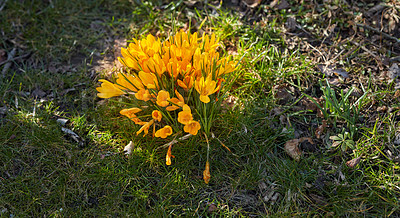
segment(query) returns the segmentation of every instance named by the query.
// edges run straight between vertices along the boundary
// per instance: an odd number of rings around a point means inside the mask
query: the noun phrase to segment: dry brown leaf
[[[279,102],[277,103],[281,104],[285,104],[293,99],[293,97],[287,90],[285,86],[279,85],[277,85],[273,87],[273,90],[275,94],[275,98],[278,99]]]
[[[39,88],[36,88],[36,89],[32,91],[31,95],[36,98],[43,98],[46,94],[46,92],[45,92]]]
[[[340,80],[337,78],[328,78],[328,81],[330,85],[336,86],[340,85]]]
[[[318,108],[317,111],[317,117],[322,118],[324,118],[324,115],[322,111]]]
[[[327,126],[327,121],[325,120],[323,120],[321,125],[316,129],[315,134],[318,139],[322,138],[321,137],[321,135],[325,130],[325,129],[328,125]]]
[[[320,64],[320,65],[317,66],[322,73],[329,77],[334,76],[340,76],[344,78],[349,78],[348,72],[346,70],[339,68],[337,69],[333,66],[328,66]]]
[[[303,105],[304,110],[306,110],[317,111],[318,107],[315,103],[308,98],[302,98],[299,103],[302,107]],[[313,97],[314,100],[319,104],[320,104],[320,99]]]
[[[6,50],[0,49],[0,62],[2,62],[6,60],[7,60],[7,55],[5,51]]]
[[[217,206],[215,204],[211,203],[208,208],[208,212],[212,213],[213,212],[218,210]]]
[[[294,160],[299,161],[302,153],[301,154],[301,150],[299,148],[299,139],[294,139],[290,140],[285,143],[285,147],[284,147],[286,152],[287,152],[289,156],[293,158]]]
[[[386,112],[388,110],[387,106],[381,106],[377,108],[377,111],[380,112]]]
[[[360,157],[358,157],[346,162],[346,165],[351,168],[355,168],[359,163],[361,159],[361,155]]]
[[[312,139],[313,138],[307,137],[303,137],[299,139],[299,146],[301,150],[301,151],[306,152],[313,152],[317,150],[317,149]]]
[[[286,9],[290,8],[290,4],[285,0],[275,0],[271,2],[270,5],[271,8],[274,8],[278,10]]]
[[[396,64],[398,63],[394,63],[389,69],[388,71],[389,81],[390,82],[391,82],[397,78],[399,78],[400,76],[400,67]]]
[[[297,140],[299,140],[299,143],[301,143],[307,140],[308,142],[314,144],[313,140],[311,139],[313,138],[307,137],[303,137]]]
[[[261,0],[243,0],[244,3],[249,7],[254,8],[258,6],[261,2]]]
[[[130,155],[131,154],[133,149],[134,149],[134,145],[132,141],[131,140],[128,144],[128,145],[125,146],[123,151],[126,155]]]
[[[223,100],[222,101],[221,106],[224,108],[230,109],[234,107],[238,100],[238,98],[234,96],[230,95],[228,97]]]
[[[399,98],[400,96],[400,90],[397,90],[394,95],[394,98]]]

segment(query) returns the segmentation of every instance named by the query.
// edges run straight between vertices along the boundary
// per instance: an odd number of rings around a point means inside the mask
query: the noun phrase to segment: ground
[[[1,216],[205,216],[399,216],[400,108],[400,5],[396,0],[330,1],[287,0],[269,1],[244,0],[218,1],[133,1],[124,0],[84,1],[12,1],[2,0],[0,4],[0,151],[0,212]],[[207,148],[206,139],[201,136],[188,138],[174,146],[174,157],[172,166],[165,166],[165,149],[159,146],[171,141],[136,136],[137,127],[119,115],[123,99],[106,100],[96,97],[99,79],[110,79],[123,67],[116,59],[132,38],[140,38],[149,33],[164,39],[178,29],[202,33],[217,33],[223,45],[218,51],[234,56],[241,63],[235,74],[238,78],[231,89],[213,129],[217,139],[210,139],[211,182],[206,185],[202,179]],[[125,155],[122,150],[131,140],[134,145],[131,155]],[[231,150],[224,149],[219,140]]]

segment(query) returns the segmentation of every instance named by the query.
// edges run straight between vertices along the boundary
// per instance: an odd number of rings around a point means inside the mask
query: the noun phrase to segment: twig
[[[394,57],[390,58],[389,62],[390,61],[391,62],[400,61],[400,56],[396,56],[398,57]]]
[[[26,57],[30,55],[32,53],[29,53],[16,57],[6,60],[2,62],[0,62],[0,66],[9,62],[21,59]]]
[[[2,11],[6,4],[8,0],[5,0],[1,6],[0,9],[0,11]]]
[[[175,139],[168,143],[161,146],[161,148],[164,148],[169,147],[169,146],[174,144],[182,140],[186,140],[187,139],[191,136],[193,135],[190,134],[186,134],[188,135],[183,136],[177,140],[175,140]]]
[[[357,26],[365,28],[381,34],[386,37],[396,41],[396,43],[400,43],[400,39],[399,39],[388,34],[377,29],[370,26],[361,24],[357,24]]]
[[[218,140],[222,146],[228,150],[228,151],[232,153],[232,151],[223,143],[222,142],[219,138],[215,137],[214,133],[211,132],[212,139],[213,138],[214,138]]]
[[[364,46],[354,41],[349,41],[348,39],[348,42],[355,44],[357,46],[358,46],[365,51],[375,58],[378,63],[381,63],[382,62],[380,58],[374,54]]]
[[[10,67],[11,66],[11,62],[7,62],[9,63],[6,63],[2,71],[2,76],[4,77],[6,73]],[[15,55],[17,50],[16,48],[13,48],[11,52],[8,55],[8,56],[7,60],[11,60]]]

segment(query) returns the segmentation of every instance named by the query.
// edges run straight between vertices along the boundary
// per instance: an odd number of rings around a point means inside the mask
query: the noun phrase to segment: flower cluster
[[[127,48],[121,48],[122,57],[118,59],[125,67],[125,71],[117,74],[114,83],[106,80],[98,80],[103,83],[97,89],[99,98],[109,98],[124,95],[128,95],[136,107],[121,110],[120,113],[142,127],[136,133],[146,135],[152,130],[152,137],[165,138],[176,133],[185,132],[196,136],[200,130],[209,135],[212,120],[215,114],[215,107],[219,106],[220,91],[224,81],[224,75],[231,73],[235,70],[236,64],[231,57],[221,57],[217,50],[219,42],[214,33],[210,36],[205,34],[200,38],[196,32],[192,34],[181,31],[163,42],[150,34],[140,40],[133,39]],[[167,164],[171,164],[171,146],[167,154]]]

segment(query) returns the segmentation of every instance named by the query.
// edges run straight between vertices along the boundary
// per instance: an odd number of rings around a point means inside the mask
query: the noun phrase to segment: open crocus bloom
[[[219,90],[220,87],[218,86],[217,88],[217,82],[212,80],[211,75],[209,75],[206,79],[203,77],[196,81],[195,86],[196,91],[200,94],[200,101],[204,102],[205,103],[209,103],[210,101],[209,95],[210,95],[214,93]]]
[[[136,94],[135,92],[135,96],[138,100],[142,100],[146,102],[146,101],[150,100],[152,96],[149,92],[150,91],[146,89],[143,89],[139,90]]]
[[[170,96],[169,92],[165,91],[166,90],[162,90],[158,92],[157,99],[156,103],[160,106],[163,107],[165,107],[169,105]]]
[[[193,120],[193,116],[192,116],[190,107],[189,106],[185,104],[183,107],[183,111],[179,112],[178,115],[178,122],[179,122],[185,125],[189,123],[189,122]]]
[[[184,131],[193,135],[197,135],[198,131],[199,129],[200,131],[201,126],[199,122],[197,121],[193,121],[193,120],[191,121],[187,124],[184,126]]]
[[[173,132],[172,128],[168,125],[164,127],[163,128],[156,131],[155,136],[158,137],[165,138],[173,133]]]
[[[162,116],[161,112],[157,110],[154,110],[152,113],[152,118],[157,121],[160,122],[161,122]]]

